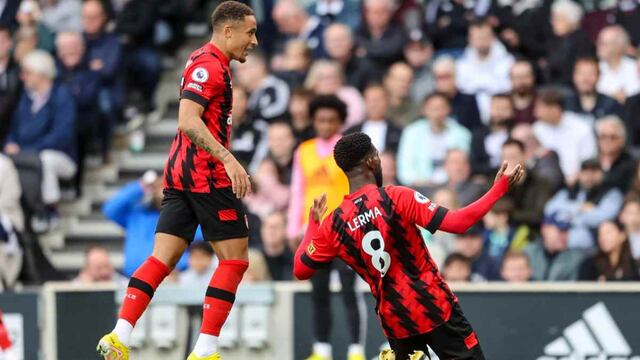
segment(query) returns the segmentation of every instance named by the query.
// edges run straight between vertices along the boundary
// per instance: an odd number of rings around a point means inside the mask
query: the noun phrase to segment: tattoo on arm
[[[197,129],[186,129],[185,134],[199,147],[219,160],[224,161],[230,154],[228,150],[222,146],[215,150],[210,147],[207,143],[205,139],[199,132]]]

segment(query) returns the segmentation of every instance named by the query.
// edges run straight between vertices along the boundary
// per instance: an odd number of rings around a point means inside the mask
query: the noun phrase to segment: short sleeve
[[[415,190],[402,186],[392,186],[388,188],[390,193],[391,199],[396,205],[396,211],[401,217],[406,218],[417,225],[426,229],[431,233],[435,233],[440,226],[448,210],[446,208],[439,206],[421,193]]]
[[[304,264],[313,269],[317,269],[333,261],[338,253],[338,248],[333,240],[333,237],[327,225],[330,221],[328,218],[320,227],[307,246],[307,247],[302,255],[301,259]]]
[[[188,63],[184,71],[183,76],[181,94],[181,99],[188,99],[197,103],[206,108],[212,98],[221,94],[225,86],[223,74],[224,70],[218,59],[208,55],[200,55],[195,61]]]

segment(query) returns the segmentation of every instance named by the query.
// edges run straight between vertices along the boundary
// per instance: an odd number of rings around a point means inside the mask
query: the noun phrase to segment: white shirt
[[[600,61],[600,77],[597,86],[597,91],[607,95],[612,96],[618,91],[623,90],[628,97],[637,94],[640,90],[640,73],[637,64],[632,58],[624,57],[620,63],[618,69],[613,69],[604,61]]]
[[[560,166],[565,177],[570,177],[578,174],[582,161],[595,157],[597,153],[596,141],[593,128],[587,125],[574,114],[570,113],[565,113],[560,121],[556,126],[539,120],[534,124],[533,129],[536,136],[543,146],[548,149],[556,151],[560,160]]]
[[[371,139],[372,143],[380,153],[384,152],[386,143],[386,136],[388,128],[388,124],[384,121],[372,121],[368,120],[363,123],[362,132],[368,135]]]

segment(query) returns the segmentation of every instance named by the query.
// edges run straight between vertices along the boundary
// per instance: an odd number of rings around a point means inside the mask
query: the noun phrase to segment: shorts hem
[[[243,238],[248,238],[249,234],[248,232],[236,235],[224,235],[208,237],[205,233],[205,240],[208,241],[217,241],[215,242],[234,239]]]

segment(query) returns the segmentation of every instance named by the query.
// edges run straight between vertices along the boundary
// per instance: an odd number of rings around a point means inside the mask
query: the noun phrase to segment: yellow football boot
[[[386,349],[382,351],[379,356],[379,360],[395,360],[395,355],[392,349]]]
[[[315,353],[313,354],[304,360],[333,360],[330,358],[324,357]]]
[[[366,360],[365,356],[362,354],[353,354],[348,356],[347,360]]]
[[[409,360],[428,360],[429,358],[424,352],[420,351],[413,351],[415,352],[411,355],[410,356]]]
[[[217,352],[212,355],[205,357],[199,357],[197,356],[193,353],[191,353],[187,359],[188,360],[221,360],[221,356]]]
[[[105,360],[129,360],[129,350],[118,338],[116,334],[112,332],[106,335],[101,338],[98,345],[96,349],[101,357],[102,355]]]

